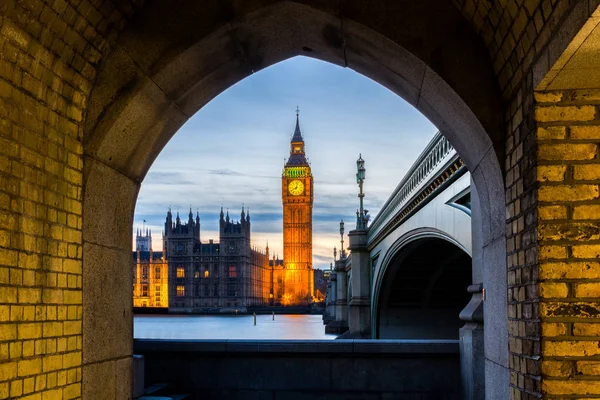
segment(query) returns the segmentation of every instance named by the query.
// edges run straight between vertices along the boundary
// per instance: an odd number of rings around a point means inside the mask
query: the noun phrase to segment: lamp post
[[[344,236],[344,223],[343,219],[341,219],[340,224],[340,228],[341,246],[340,257],[341,259],[345,258],[344,239],[343,234]]]
[[[363,185],[365,178],[365,174],[366,170],[364,166],[365,162],[359,154],[359,158],[356,162],[357,168],[356,179],[359,186],[359,192],[358,196],[360,200],[360,207],[357,211],[357,229],[366,229],[367,221],[367,211],[363,207],[363,200],[364,196],[363,189]]]

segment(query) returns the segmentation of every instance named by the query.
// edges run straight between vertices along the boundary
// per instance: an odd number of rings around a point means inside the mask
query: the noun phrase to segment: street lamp
[[[360,208],[357,212],[357,229],[366,229],[367,221],[368,221],[367,212],[363,207],[363,200],[364,196],[363,189],[363,185],[365,178],[365,174],[366,170],[364,166],[365,161],[363,160],[361,155],[359,155],[359,158],[356,162],[357,168],[356,179],[359,186],[359,190]]]
[[[344,239],[344,223],[343,219],[341,219],[340,223],[340,227],[341,245],[340,257],[341,259],[345,258]]]

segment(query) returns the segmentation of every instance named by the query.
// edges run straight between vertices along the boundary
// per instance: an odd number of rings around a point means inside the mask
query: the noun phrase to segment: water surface
[[[279,339],[306,339],[325,340],[334,339],[337,335],[325,335],[322,315],[288,315],[275,315],[275,321],[271,315],[257,315],[257,322],[255,327],[253,315],[134,315],[134,338],[145,339],[264,339],[268,340]]]

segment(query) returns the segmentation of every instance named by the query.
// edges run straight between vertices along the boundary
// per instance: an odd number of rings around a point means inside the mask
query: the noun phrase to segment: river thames
[[[263,339],[272,340],[276,339],[289,340],[315,339],[328,340],[335,339],[336,335],[326,335],[321,315],[288,315],[275,315],[275,321],[271,315],[257,315],[257,322],[254,326],[254,316],[248,315],[134,315],[134,338],[139,339]]]

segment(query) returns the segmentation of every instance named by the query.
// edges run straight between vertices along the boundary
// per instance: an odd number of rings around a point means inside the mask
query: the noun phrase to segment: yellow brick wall
[[[68,399],[81,397],[82,359],[82,196],[83,163],[82,126],[86,103],[101,53],[108,49],[108,42],[105,38],[124,19],[121,12],[100,2],[81,1],[1,0],[0,5],[0,399]]]
[[[559,168],[553,169],[544,167],[536,169],[536,157],[534,117],[534,100],[530,82],[526,81],[513,98],[506,112],[507,132],[505,146],[506,155],[505,174],[507,216],[506,239],[507,244],[509,360],[511,393],[511,399],[520,400],[537,398],[541,390],[541,367],[540,324],[538,314],[538,290],[548,293],[561,293],[565,288],[558,286],[537,287],[537,236],[536,217],[537,213],[536,194],[536,177],[541,176],[551,180],[561,179],[563,171]],[[561,206],[548,206],[540,209],[539,214],[554,218],[559,218],[566,214]],[[541,131],[548,137],[560,136],[560,131],[550,128]],[[544,249],[550,253],[559,253],[563,250],[559,245]],[[561,332],[564,327],[551,325],[545,328],[546,331]]]
[[[509,99],[521,86],[521,81],[527,77],[536,59],[548,44],[553,34],[552,30],[556,27],[575,2],[567,0],[452,0],[481,37],[487,46],[500,87],[505,97]]]
[[[600,166],[598,146],[600,142],[600,91],[574,90],[561,92],[540,92],[535,94],[535,118],[537,122],[537,156],[539,165],[537,169],[538,223],[537,231],[539,267],[539,313],[541,320],[542,379],[541,388],[547,398],[587,398],[600,395],[600,260],[600,208],[599,204]]]

